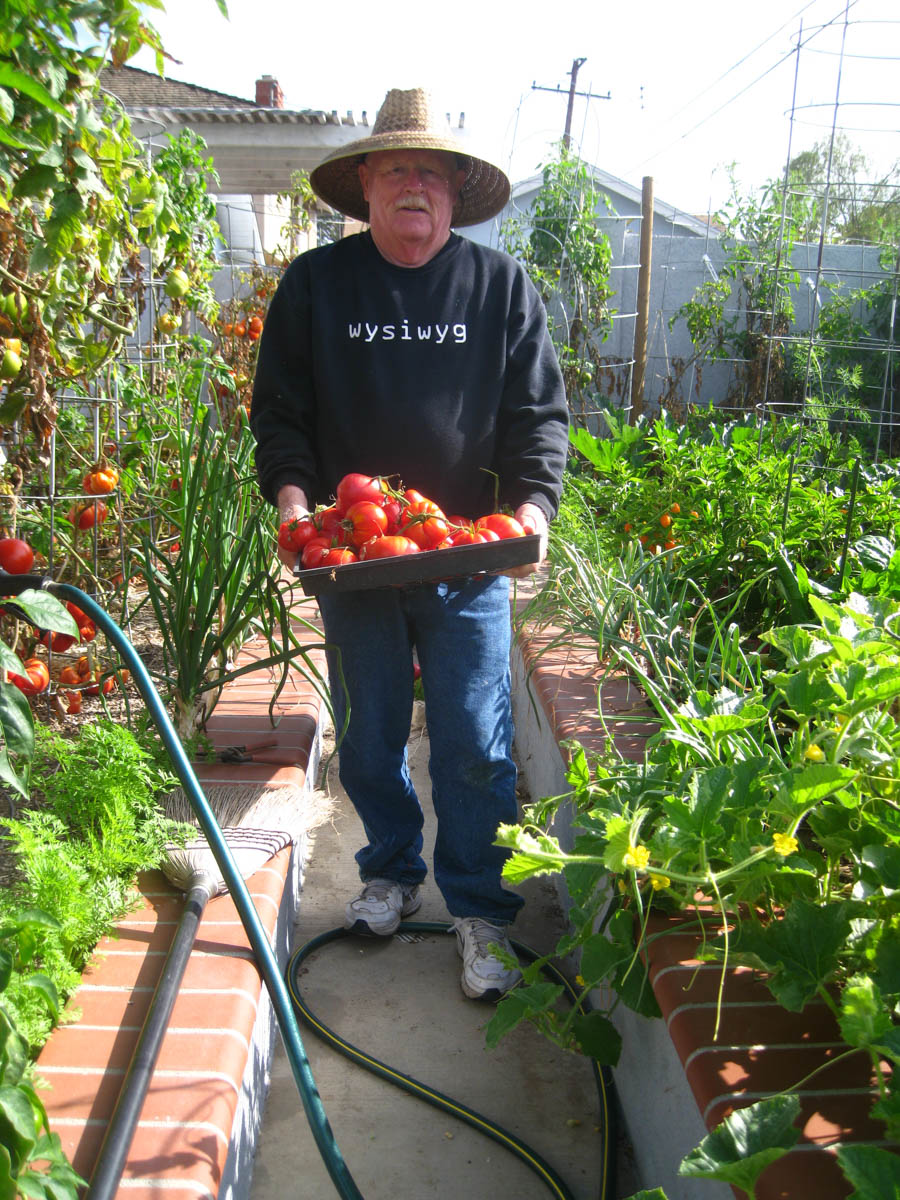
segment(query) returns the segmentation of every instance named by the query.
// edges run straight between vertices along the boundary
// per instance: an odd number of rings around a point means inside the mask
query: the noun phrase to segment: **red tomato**
[[[49,685],[50,680],[48,666],[38,658],[33,657],[23,660],[23,666],[26,672],[25,676],[12,672],[7,673],[8,681],[16,686],[26,695],[34,695],[44,691]]]
[[[452,531],[446,541],[446,546],[455,546],[481,544],[500,539],[492,530],[484,529],[478,530],[470,525],[468,528],[464,527]]]
[[[516,518],[510,515],[502,513],[493,513],[479,518],[475,523],[477,529],[489,529],[496,533],[501,540],[512,537],[524,536],[525,532],[524,528]]]
[[[305,545],[301,553],[301,566],[305,569],[311,569],[322,565],[322,558],[333,548],[331,539],[323,536],[319,536],[312,539]]]
[[[69,715],[76,715],[81,712],[82,706],[82,696],[80,691],[69,691],[65,693],[67,703],[66,712]]]
[[[394,496],[386,494],[383,498],[381,505],[388,517],[388,525],[385,531],[388,534],[397,534],[401,523],[403,512],[403,507],[399,499]]]
[[[434,515],[446,520],[445,514],[437,504],[412,489],[407,489],[404,495],[406,501],[405,516],[420,515]]]
[[[80,530],[85,530],[103,522],[108,514],[107,505],[102,501],[96,501],[81,508],[74,506],[68,511],[68,520]]]
[[[442,516],[426,515],[422,517],[416,516],[407,520],[401,525],[400,533],[413,541],[423,550],[429,550],[435,548],[445,541],[450,533],[450,527]]]
[[[341,524],[342,516],[335,505],[331,507],[319,510],[313,514],[313,520],[320,534],[329,538],[342,536],[343,530]]]
[[[358,556],[348,547],[341,546],[329,549],[324,555],[319,565],[323,567],[338,566],[358,561]]]
[[[384,483],[380,477],[374,477],[359,473],[349,473],[342,478],[337,486],[335,496],[335,507],[343,516],[354,503],[364,500],[379,502],[385,493]]]
[[[69,665],[64,667],[60,670],[58,678],[60,683],[67,686],[79,686],[85,679],[75,666]]]
[[[76,641],[74,636],[63,633],[46,630],[39,634],[39,641],[46,646],[54,653],[63,653],[69,649]]]
[[[279,530],[278,543],[283,549],[298,552],[314,537],[318,535],[319,531],[312,517],[304,517],[282,523]]]
[[[109,695],[114,689],[116,685],[116,681],[114,676],[110,675],[102,679],[99,670],[94,676],[95,682],[84,688],[84,694],[92,696],[100,695],[101,689],[104,696]]]
[[[359,556],[361,560],[377,559],[420,552],[419,548],[414,541],[404,536],[398,535],[386,535],[369,540],[360,549]]]
[[[119,475],[117,469],[110,467],[97,467],[84,477],[83,484],[83,491],[90,495],[104,495],[115,491],[119,481]]]
[[[352,545],[359,546],[374,537],[382,536],[387,530],[389,522],[388,514],[380,504],[367,500],[353,502],[346,511],[343,524]]]
[[[34,554],[28,543],[20,538],[0,538],[0,567],[11,574],[24,574],[30,572],[34,559]]]

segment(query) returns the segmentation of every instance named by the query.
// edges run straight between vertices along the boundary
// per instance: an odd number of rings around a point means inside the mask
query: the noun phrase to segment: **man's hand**
[[[287,485],[279,489],[277,497],[279,516],[279,525],[292,520],[301,519],[309,514],[308,503],[306,495],[301,488],[293,485]],[[298,558],[297,552],[285,549],[278,544],[277,553],[280,561],[292,570],[296,567]]]
[[[533,503],[527,503],[520,506],[515,512],[515,516],[525,530],[526,534],[536,534],[540,535],[539,557],[537,562],[510,568],[500,573],[515,578],[523,578],[535,572],[546,558],[548,533],[548,520],[542,509]]]

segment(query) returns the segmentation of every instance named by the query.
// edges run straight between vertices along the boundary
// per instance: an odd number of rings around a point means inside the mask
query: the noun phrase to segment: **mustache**
[[[394,205],[394,211],[410,210],[430,212],[429,206],[424,197],[413,195],[397,201]]]

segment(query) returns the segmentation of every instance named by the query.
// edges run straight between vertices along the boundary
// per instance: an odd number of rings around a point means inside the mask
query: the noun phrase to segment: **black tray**
[[[442,580],[501,570],[538,561],[540,541],[539,535],[527,535],[497,541],[357,562],[334,567],[295,569],[295,574],[306,594],[313,595],[328,591],[350,591]]]

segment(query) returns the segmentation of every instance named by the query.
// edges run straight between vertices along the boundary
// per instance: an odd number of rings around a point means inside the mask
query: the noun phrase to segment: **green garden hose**
[[[467,1124],[501,1144],[530,1168],[547,1186],[551,1195],[560,1200],[575,1200],[565,1181],[532,1148],[505,1129],[464,1105],[416,1079],[399,1071],[348,1042],[315,1015],[303,999],[298,982],[299,968],[312,953],[329,943],[355,935],[343,929],[334,929],[311,939],[296,951],[289,962],[286,974],[291,997],[300,1019],[326,1042],[349,1059],[380,1077]],[[601,1117],[602,1150],[598,1200],[609,1200],[613,1195],[614,1158],[611,1149],[612,1124],[614,1119],[609,1076],[592,1059],[592,1066],[598,1093]],[[447,933],[452,927],[445,923],[423,922],[402,922],[398,933]],[[544,964],[542,970],[563,986],[571,1003],[578,1003],[577,997],[568,980],[551,964]],[[534,962],[539,957],[532,949],[511,939],[511,943],[520,960]]]

